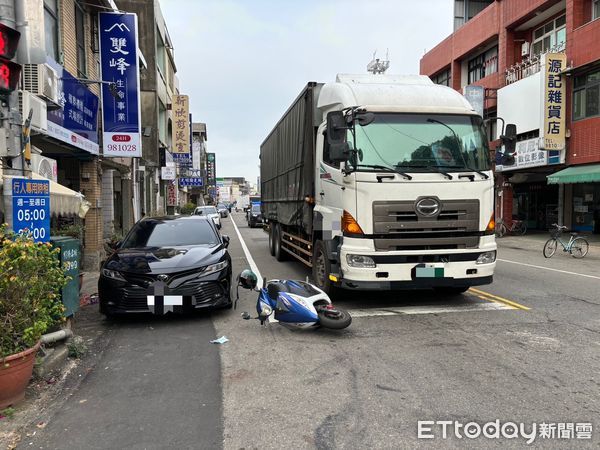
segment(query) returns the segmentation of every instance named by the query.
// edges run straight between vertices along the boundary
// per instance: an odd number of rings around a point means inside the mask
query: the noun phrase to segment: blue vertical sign
[[[48,242],[50,237],[50,189],[48,180],[36,180],[21,178],[11,179],[13,204],[13,230],[17,233],[26,233],[32,237],[36,242]]]
[[[141,137],[140,90],[137,27],[137,14],[107,13],[99,13],[100,52],[101,66],[101,80],[114,83],[112,86],[106,83],[102,85],[103,152],[104,156],[119,157],[142,157]]]

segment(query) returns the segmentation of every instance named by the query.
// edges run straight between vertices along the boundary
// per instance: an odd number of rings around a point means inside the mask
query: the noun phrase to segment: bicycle
[[[579,259],[585,257],[589,250],[589,244],[587,240],[582,237],[578,237],[577,233],[571,231],[569,240],[566,244],[560,237],[561,233],[567,230],[567,226],[560,226],[557,224],[551,224],[554,228],[550,230],[552,237],[545,244],[543,250],[544,257],[550,258],[555,254],[559,242],[563,248],[563,252],[568,252],[575,258]]]
[[[524,235],[527,231],[527,226],[524,221],[520,220],[513,219],[509,228],[502,218],[496,223],[495,236],[500,238],[504,236],[508,233],[515,235]]]

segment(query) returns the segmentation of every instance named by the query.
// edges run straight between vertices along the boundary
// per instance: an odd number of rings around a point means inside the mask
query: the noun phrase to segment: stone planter
[[[31,378],[37,352],[40,346],[40,341],[34,347],[0,360],[0,410],[21,401],[24,397],[26,388]]]

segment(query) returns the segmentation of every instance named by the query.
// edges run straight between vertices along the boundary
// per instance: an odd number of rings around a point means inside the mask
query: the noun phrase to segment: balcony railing
[[[566,42],[553,47],[544,52],[532,56],[526,60],[515,64],[505,71],[505,85],[508,85],[535,74],[540,71],[542,55],[548,53],[565,53]]]

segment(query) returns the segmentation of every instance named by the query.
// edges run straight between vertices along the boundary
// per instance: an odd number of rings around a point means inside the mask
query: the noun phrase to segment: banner
[[[566,55],[563,53],[548,53],[542,56],[542,116],[543,122],[540,132],[540,148],[546,150],[561,150],[565,148],[566,112],[566,83],[565,76],[562,72],[566,69]]]
[[[115,84],[110,85],[105,82],[102,86],[103,151],[105,156],[116,157],[142,157],[140,127],[141,129],[139,66],[137,30],[137,14],[109,13],[100,12],[99,17],[101,80]]]
[[[173,155],[190,154],[190,133],[189,110],[189,99],[187,95],[177,95],[173,97],[174,101],[173,112],[174,138]]]

